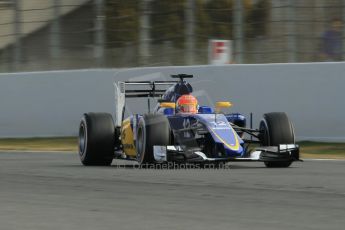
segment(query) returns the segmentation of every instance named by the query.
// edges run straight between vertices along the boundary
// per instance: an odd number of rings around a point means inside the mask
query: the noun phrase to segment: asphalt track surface
[[[227,169],[137,169],[132,162],[114,161],[112,167],[85,167],[80,165],[78,157],[71,153],[3,153],[0,156],[0,230],[81,229],[101,230],[106,229],[174,229],[213,229],[275,229],[345,229],[345,161],[308,161],[297,163],[286,169],[267,169],[260,163],[231,163]]]

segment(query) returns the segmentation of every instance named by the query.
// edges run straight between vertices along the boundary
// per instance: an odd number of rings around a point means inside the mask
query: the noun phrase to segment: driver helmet
[[[192,95],[188,94],[186,95],[182,95],[182,96],[178,98],[177,103],[176,101],[177,112],[183,113],[187,113],[196,114],[198,110],[198,102],[196,98]]]

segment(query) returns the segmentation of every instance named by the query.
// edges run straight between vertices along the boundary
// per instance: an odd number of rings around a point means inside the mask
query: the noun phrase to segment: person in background
[[[342,48],[343,50],[342,43],[342,35],[343,25],[342,20],[338,18],[335,18],[331,20],[330,24],[330,28],[323,33],[321,43],[321,57],[322,61],[341,61],[342,59]]]

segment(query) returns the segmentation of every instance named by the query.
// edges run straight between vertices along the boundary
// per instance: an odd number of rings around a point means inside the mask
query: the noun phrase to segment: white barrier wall
[[[191,80],[196,95],[202,104],[212,104],[218,100],[231,100],[234,105],[231,110],[235,112],[240,112],[248,116],[252,111],[254,115],[254,126],[256,128],[264,112],[285,111],[294,123],[298,140],[345,141],[345,75],[344,77],[345,63],[312,63],[309,64],[237,65],[213,66],[171,67],[158,67],[114,70],[116,69],[45,72],[30,73],[0,74],[0,137],[68,136],[77,135],[77,130],[80,117],[83,112],[98,111],[114,113],[114,100],[113,81],[124,80],[158,80],[169,79],[169,74],[183,73],[194,74],[195,78]],[[129,99],[128,106],[130,111],[135,112],[146,111],[147,102],[139,99]]]

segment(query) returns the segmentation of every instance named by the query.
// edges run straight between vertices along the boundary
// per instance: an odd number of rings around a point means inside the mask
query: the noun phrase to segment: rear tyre
[[[277,146],[281,144],[294,144],[295,142],[294,129],[292,124],[285,113],[277,112],[273,112],[275,113],[270,113],[264,114],[264,117],[260,124],[259,128],[261,132],[260,140],[262,146]],[[293,161],[278,161],[276,162],[264,162],[267,167],[289,167]]]
[[[81,120],[79,128],[79,144],[78,146],[80,159],[83,165],[90,166],[107,166],[111,165],[114,155],[115,132],[114,123],[111,115],[106,113],[88,113],[84,114]]]
[[[147,114],[140,118],[138,124],[136,145],[137,155],[137,161],[141,164],[151,164],[155,162],[154,157],[153,146],[155,145],[162,146],[166,146],[170,144],[170,125],[168,119],[164,115],[158,114]]]

